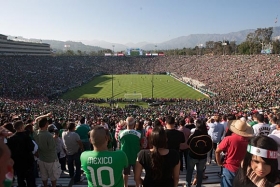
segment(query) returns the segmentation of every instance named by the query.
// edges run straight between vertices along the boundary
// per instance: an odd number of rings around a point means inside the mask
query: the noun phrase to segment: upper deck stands
[[[22,41],[16,40],[9,40],[8,41],[7,36],[0,34],[0,56],[3,55],[13,55],[11,56],[20,55],[34,55],[38,56],[41,55],[46,56],[51,55],[51,52],[50,45],[45,43],[37,42],[39,43],[33,42]]]

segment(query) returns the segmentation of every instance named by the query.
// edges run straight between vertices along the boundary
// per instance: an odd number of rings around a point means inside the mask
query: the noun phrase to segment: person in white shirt
[[[75,123],[69,122],[67,125],[67,129],[69,130],[62,133],[62,138],[63,142],[66,152],[67,163],[69,172],[70,178],[74,178],[74,183],[76,183],[80,182],[83,178],[81,178],[81,163],[80,156],[82,151],[83,153],[83,144],[78,133],[75,132]],[[74,166],[74,162],[75,164],[75,169]]]
[[[222,121],[219,123],[222,124],[224,127],[224,131],[221,139],[223,139],[224,138],[228,127],[227,128],[228,123],[227,120],[227,116],[225,115],[222,116]]]
[[[270,119],[271,126],[270,124],[270,134],[276,129],[277,123],[276,125],[277,118],[278,117],[274,116]]]
[[[278,158],[277,156],[278,162],[278,174],[280,177],[280,119],[279,119],[275,121],[276,125],[276,129],[272,131],[272,133],[268,135],[271,138],[275,140],[275,141],[278,145]]]
[[[105,128],[105,129],[109,129],[109,127],[107,123],[105,123],[104,119],[101,119],[101,124],[99,124]]]
[[[220,125],[220,118],[218,114],[216,115],[211,117],[207,122],[208,128],[209,126],[208,135],[212,137],[211,138],[213,142],[213,148],[208,154],[208,163],[211,164],[212,160],[213,150],[215,153],[218,144],[221,140],[223,134],[225,130],[224,131],[224,127],[221,123]],[[214,160],[216,163],[216,158],[214,154]]]
[[[257,124],[253,126],[254,134],[256,136],[263,135],[267,135],[265,136],[269,135],[270,131],[270,125],[265,123],[264,122],[264,115],[262,114],[257,114],[256,118],[257,117],[258,124]]]

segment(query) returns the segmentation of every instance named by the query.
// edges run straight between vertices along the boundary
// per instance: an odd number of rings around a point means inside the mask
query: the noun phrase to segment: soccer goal
[[[142,99],[142,94],[140,93],[128,93],[124,94],[124,99],[127,101],[141,101]]]

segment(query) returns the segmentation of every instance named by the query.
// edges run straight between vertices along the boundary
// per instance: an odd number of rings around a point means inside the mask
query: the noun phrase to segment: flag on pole
[[[275,20],[275,23],[279,22],[278,21],[278,14]]]

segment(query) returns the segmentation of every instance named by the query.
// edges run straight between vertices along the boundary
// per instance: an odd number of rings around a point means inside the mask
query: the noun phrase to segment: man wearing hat
[[[215,152],[218,166],[223,166],[223,168],[221,182],[221,186],[224,187],[231,187],[233,183],[233,180],[240,165],[245,156],[248,144],[249,138],[253,137],[253,130],[251,126],[244,121],[242,120],[233,120],[228,122],[228,128],[232,133],[232,135],[228,136],[225,137],[218,146]],[[223,151],[226,155],[223,164],[221,161],[221,156],[220,156]]]

